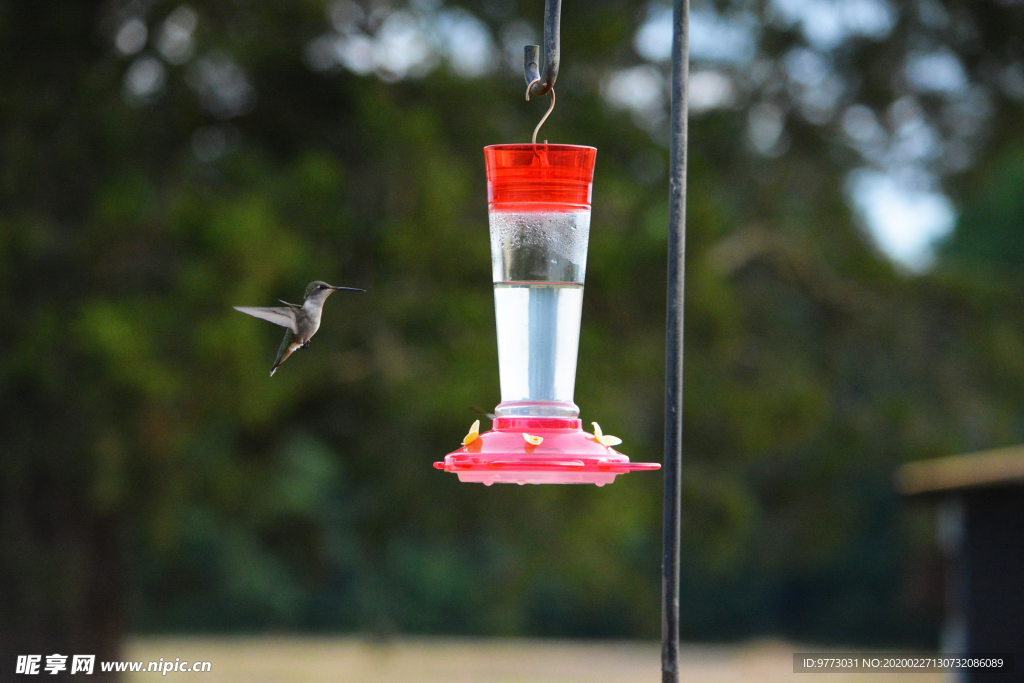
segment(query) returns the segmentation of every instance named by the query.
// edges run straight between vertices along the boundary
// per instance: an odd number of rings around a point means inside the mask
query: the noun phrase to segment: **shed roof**
[[[902,466],[897,472],[895,480],[898,491],[905,495],[912,495],[1008,485],[1024,485],[1024,445],[909,463]]]

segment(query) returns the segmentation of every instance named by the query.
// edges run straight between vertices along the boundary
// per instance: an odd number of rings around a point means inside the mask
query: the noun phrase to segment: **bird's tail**
[[[275,373],[280,365],[291,355],[294,349],[290,346],[283,351],[275,361],[270,371],[271,378]]]
[[[285,331],[286,332],[274,363],[270,371],[271,378],[275,373],[277,369],[291,354],[294,350],[292,343],[294,335],[290,329]]]

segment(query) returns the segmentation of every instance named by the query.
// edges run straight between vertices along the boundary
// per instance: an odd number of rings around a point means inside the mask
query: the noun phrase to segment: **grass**
[[[211,661],[210,673],[170,673],[158,679],[166,682],[197,681],[208,683],[631,683],[660,683],[660,646],[655,643],[547,641],[525,640],[429,638],[403,638],[384,643],[349,637],[302,637],[280,636],[238,637],[143,637],[129,640],[124,657],[138,661]],[[785,643],[768,641],[736,645],[683,645],[681,680],[687,683],[758,683],[838,681],[842,683],[941,683],[942,674],[792,674],[793,651],[812,649]],[[127,683],[140,683],[157,680],[155,673],[128,674]]]

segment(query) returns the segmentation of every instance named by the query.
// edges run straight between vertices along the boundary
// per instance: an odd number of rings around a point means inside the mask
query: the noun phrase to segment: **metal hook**
[[[546,94],[553,89],[558,73],[560,54],[559,36],[560,28],[561,0],[545,0],[544,36],[544,70],[542,75],[539,69],[540,47],[535,45],[526,46],[524,50],[524,74],[529,88],[533,95],[539,97]]]
[[[532,138],[532,144],[537,144],[537,136],[540,129],[552,112],[555,105],[555,92],[553,86],[550,89],[551,99],[551,103],[547,111],[539,122],[534,130]],[[531,92],[531,87],[541,79],[538,77],[528,84],[525,97],[527,101],[529,101]]]

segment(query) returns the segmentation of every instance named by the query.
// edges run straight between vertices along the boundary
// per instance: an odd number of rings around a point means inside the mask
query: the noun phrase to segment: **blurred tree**
[[[978,271],[979,276],[1010,280],[1013,285],[1021,285],[1020,275],[1024,266],[1024,153],[1018,145],[998,154],[991,164],[986,165],[977,186],[970,189],[954,232],[941,245],[940,254],[943,264]]]
[[[355,3],[102,2],[0,3],[0,304],[9,323],[0,334],[0,444],[0,661],[31,651],[113,654],[125,629],[307,629],[651,637],[657,634],[660,478],[638,475],[609,489],[467,487],[430,469],[474,417],[464,407],[498,402],[481,146],[526,139],[545,104],[521,99],[520,46],[539,32],[542,3]],[[974,172],[1020,132],[1020,9],[1007,5],[846,3],[724,3],[695,5],[687,353],[686,635],[705,639],[776,633],[817,640],[928,642],[933,623],[897,609],[902,554],[889,474],[904,459],[1020,440],[1024,337],[1011,292],[948,273],[912,277],[892,267],[868,242],[847,206],[846,174],[866,165],[970,191]],[[600,148],[577,396],[586,414],[626,438],[625,452],[648,459],[660,452],[665,222],[664,7],[566,0],[558,107],[542,137]],[[293,298],[311,278],[369,288],[367,297],[332,301],[316,346],[268,380],[278,332],[229,309]]]

